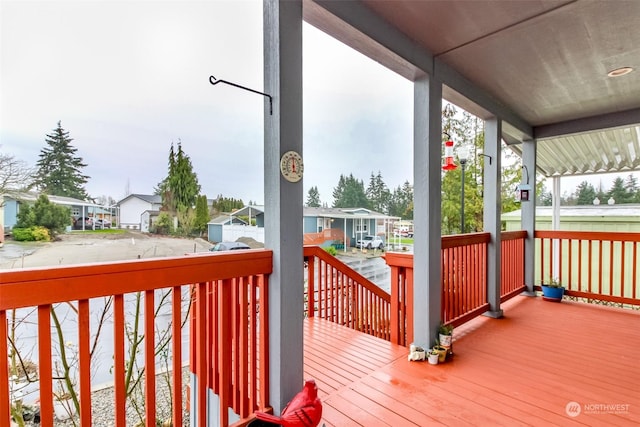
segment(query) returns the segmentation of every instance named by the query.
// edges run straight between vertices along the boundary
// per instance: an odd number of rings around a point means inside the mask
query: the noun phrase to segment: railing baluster
[[[172,400],[172,407],[173,411],[172,416],[173,426],[182,426],[182,350],[181,346],[182,318],[182,299],[181,286],[174,286],[172,289],[172,351],[173,358],[172,369],[172,383],[173,387]]]
[[[260,344],[260,376],[259,380],[260,392],[260,409],[264,410],[267,406],[269,402],[269,372],[268,368],[269,364],[268,338],[269,334],[268,311],[268,303],[267,305],[269,291],[268,282],[268,277],[264,276],[260,276],[259,286],[260,290],[260,300],[265,302],[260,307],[259,320],[260,336],[259,340]]]
[[[145,371],[145,416],[147,421],[153,422],[156,418],[156,409],[155,405],[156,399],[155,339],[155,315],[154,290],[146,290],[144,300],[144,320],[145,326],[144,347],[145,357],[144,355]]]
[[[91,373],[90,336],[89,301],[85,299],[78,302],[78,348],[80,399],[80,421],[81,425],[92,425],[91,419],[92,415],[91,410]]]
[[[307,264],[307,316],[310,318],[314,317],[315,313],[315,297],[316,289],[315,266],[315,257],[304,257]]]
[[[196,399],[196,419],[199,427],[203,427],[207,425],[207,399],[207,388],[211,386],[209,381],[211,366],[211,344],[208,339],[206,314],[207,315],[208,298],[211,282],[196,283],[195,300],[195,316],[197,321],[195,327],[195,335],[196,353],[196,362],[197,364],[195,372],[197,380],[197,385],[194,396]]]
[[[627,242],[621,242],[621,258],[620,275],[619,279],[620,287],[620,291],[619,296],[621,297],[625,297],[625,274],[626,270],[625,266],[626,260],[626,252],[625,254],[627,244],[625,243]]]
[[[239,342],[238,373],[237,393],[238,407],[240,418],[245,418],[249,416],[250,412],[247,400],[243,397],[248,395],[249,375],[248,377],[249,367],[248,355],[251,353],[248,344],[248,332],[251,325],[249,324],[248,301],[248,289],[251,278],[240,278],[238,281],[239,313],[239,328],[237,337]]]
[[[258,296],[260,279],[259,277],[252,276],[249,285],[249,293],[248,297],[249,301],[249,327],[251,331],[249,335],[248,349],[249,353],[249,373],[248,396],[248,403],[250,412],[258,409],[258,396],[257,392],[258,386],[256,382],[258,378],[258,373],[257,364],[259,361],[259,350],[257,347],[257,338],[259,338],[257,317],[256,313],[258,306],[257,300]]]
[[[240,284],[241,278],[231,278],[231,285],[229,290],[231,298],[230,303],[230,309],[231,313],[230,317],[231,321],[230,329],[231,335],[229,346],[231,350],[231,366],[228,387],[230,391],[230,400],[228,406],[232,408],[234,412],[239,413],[239,403],[238,398],[240,374],[239,370],[240,346],[239,327],[240,317],[242,310],[239,306],[239,300],[238,289]]]
[[[44,427],[53,427],[53,399],[51,349],[51,305],[42,305],[38,307],[38,365],[39,373],[41,426]]]
[[[638,246],[640,246],[640,243],[633,243],[633,253],[632,260],[636,260],[632,264],[632,280],[631,282],[633,286],[632,298],[636,300],[639,296],[637,292],[638,286],[637,287],[638,281]]]
[[[117,427],[126,427],[126,410],[125,369],[125,358],[124,354],[125,348],[125,325],[124,302],[124,297],[122,294],[114,295],[114,303],[113,307],[114,315],[114,369],[115,425]]]
[[[614,260],[613,256],[614,252],[614,242],[610,240],[608,241],[609,245],[609,261],[610,265],[609,278],[609,293],[614,296]]]
[[[230,329],[232,294],[231,296],[232,279],[219,280],[219,296],[216,302],[218,306],[218,319],[219,323],[216,335],[217,339],[219,356],[218,389],[220,422],[222,426],[227,426],[229,422],[228,412],[227,408],[231,406],[232,402],[229,386],[231,378],[231,370],[232,358],[231,354],[232,348]]]
[[[0,365],[0,425],[10,425],[10,397],[9,378],[8,365],[2,362]],[[8,320],[5,310],[0,310],[0,360],[8,360]]]

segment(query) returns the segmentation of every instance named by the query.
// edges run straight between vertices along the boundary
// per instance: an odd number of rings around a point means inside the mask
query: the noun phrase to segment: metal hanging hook
[[[273,99],[271,95],[251,89],[241,85],[234,83],[221,79],[217,79],[213,76],[210,76],[209,80],[212,85],[215,85],[219,83],[223,83],[254,93],[267,97],[269,99],[270,111],[270,115],[274,114],[273,113],[273,109],[272,102]]]

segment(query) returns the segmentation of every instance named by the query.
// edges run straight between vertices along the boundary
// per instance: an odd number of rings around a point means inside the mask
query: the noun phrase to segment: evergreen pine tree
[[[389,190],[384,182],[380,170],[377,175],[371,174],[369,185],[366,191],[366,195],[370,203],[371,208],[377,212],[388,213],[391,194]]]
[[[413,219],[413,188],[409,182],[410,181],[406,181],[402,186],[398,186],[391,194],[389,204],[388,215],[399,217],[405,219]]]
[[[596,197],[596,193],[595,189],[592,184],[586,181],[582,181],[578,186],[576,192],[577,205],[592,205],[594,200]]]
[[[333,207],[340,208],[369,208],[369,202],[365,193],[363,181],[356,179],[351,173],[348,177],[340,176],[338,187],[334,188],[334,203]]]
[[[182,208],[193,208],[196,203],[196,199],[199,194],[201,188],[189,157],[182,149],[181,143],[179,140],[177,154],[174,150],[173,142],[171,145],[168,162],[168,175],[158,185],[158,187],[154,190],[162,196],[163,207],[167,210],[173,212],[179,211]]]
[[[36,184],[41,191],[49,195],[64,196],[84,200],[88,199],[88,195],[84,187],[90,176],[82,175],[81,169],[87,166],[80,157],[76,156],[77,149],[70,144],[74,140],[69,137],[69,132],[62,129],[60,120],[56,129],[50,134],[46,135],[47,147],[42,149],[37,163]]]
[[[627,193],[627,203],[640,203],[640,187],[638,184],[638,179],[634,174],[629,174],[625,180],[625,189]]]
[[[614,181],[611,188],[608,193],[607,196],[614,199],[615,204],[619,204],[628,203],[628,194],[625,188],[624,180],[620,177],[617,177]]]
[[[202,195],[197,198],[196,205],[195,220],[194,229],[200,233],[200,235],[205,232],[207,228],[207,224],[210,219],[207,199],[206,195]]]
[[[320,207],[321,205],[319,192],[317,186],[312,186],[309,190],[307,198],[307,204],[306,202],[307,207]]]

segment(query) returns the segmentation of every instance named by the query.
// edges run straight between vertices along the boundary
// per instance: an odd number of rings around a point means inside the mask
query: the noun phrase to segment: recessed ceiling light
[[[621,67],[616,69],[615,69],[608,72],[608,77],[617,77],[622,76],[628,74],[634,70],[632,67]]]

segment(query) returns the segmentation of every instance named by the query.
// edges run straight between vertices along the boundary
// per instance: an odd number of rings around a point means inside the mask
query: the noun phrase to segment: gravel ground
[[[114,391],[113,387],[107,387],[96,390],[92,393],[92,427],[110,427],[114,425]],[[156,403],[157,419],[166,424],[159,424],[165,426],[171,426],[170,421],[171,416],[169,399],[172,398],[165,380],[160,378],[160,374],[156,383]],[[183,368],[183,426],[189,426],[189,413],[186,407],[186,386],[190,380],[190,376],[189,367]],[[127,405],[127,426],[144,426],[132,405]],[[77,416],[72,419],[54,419],[53,427],[75,427],[80,425]],[[32,427],[39,426],[39,423],[27,422],[26,425]]]
[[[26,243],[7,241],[0,251],[0,269],[9,269],[78,264],[153,258],[158,257],[181,256],[186,253],[207,252],[212,245],[201,238],[193,239],[166,237],[151,235],[137,232],[127,231],[121,234],[84,234],[80,232],[76,232],[60,235],[58,241],[43,243]]]
[[[92,427],[110,427],[114,425],[114,389],[111,387],[92,392]],[[157,419],[163,421],[170,420],[171,416],[169,400],[171,396],[165,380],[158,378],[156,385],[156,402]],[[131,405],[127,405],[127,426],[136,426],[141,422],[139,417]],[[188,368],[183,368],[183,409],[187,409],[186,406],[186,386],[189,382],[190,378]],[[70,427],[78,425],[69,420],[64,421],[54,420],[54,427]],[[185,410],[183,412],[183,426],[189,426],[189,413]]]

